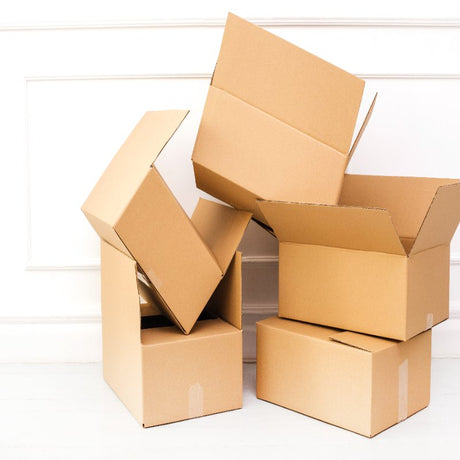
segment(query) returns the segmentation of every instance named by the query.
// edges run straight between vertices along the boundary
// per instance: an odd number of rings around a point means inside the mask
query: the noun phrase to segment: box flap
[[[364,81],[286,41],[230,13],[227,20],[220,52],[211,85],[231,94],[345,154],[349,151],[364,88]]]
[[[400,255],[407,255],[397,234],[388,211],[375,208],[362,208],[347,206],[333,206],[258,200],[259,206],[269,224],[273,229],[278,239],[282,242],[300,243],[389,253]]]
[[[458,183],[457,179],[385,176],[358,175],[346,174],[344,180],[339,204],[351,206],[370,207],[375,207],[388,210],[392,218],[393,223],[400,238],[411,240],[411,245],[415,238],[437,191],[440,186]]]
[[[366,128],[370,118],[373,112],[376,101],[378,94],[377,92],[374,97],[362,124],[355,139],[351,148],[349,152],[348,159],[349,163],[351,159],[364,132]]]
[[[328,336],[331,340],[339,343],[357,348],[371,353],[380,351],[391,347],[397,344],[398,342],[391,340],[357,333],[348,331],[344,331]]]
[[[224,275],[239,245],[248,224],[251,218],[251,213],[237,210],[228,206],[200,198],[191,218],[192,222],[200,235],[211,251],[214,255]]]
[[[411,250],[411,254],[415,254],[429,248],[441,245],[448,245],[453,237],[460,219],[460,183],[440,186],[435,195],[421,226]]]
[[[146,112],[107,167],[82,207],[83,213],[91,215],[109,225],[114,225],[141,183],[153,163],[188,113],[186,110],[169,110],[167,111],[156,111]]]
[[[208,303],[206,309],[220,317],[238,329],[242,329],[242,256],[241,252],[237,251],[232,260],[224,277],[216,289]]]

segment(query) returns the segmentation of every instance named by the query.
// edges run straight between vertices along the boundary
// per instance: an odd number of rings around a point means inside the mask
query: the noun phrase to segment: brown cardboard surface
[[[202,238],[217,260],[222,272],[225,273],[245,232],[247,226],[251,218],[251,214],[243,211],[239,212],[227,206],[223,206],[200,198],[191,218],[191,221]]]
[[[458,180],[408,177],[357,176],[346,175],[339,205],[323,205],[268,201],[259,201],[259,206],[280,241],[279,315],[283,317],[346,329],[363,333],[401,340],[406,340],[448,318],[449,245],[460,217],[460,185]]]
[[[291,329],[293,321],[272,317],[257,323],[257,397],[367,436],[373,436],[427,406],[429,401],[431,353],[431,330],[423,333],[405,343],[384,340],[372,337],[363,337],[345,332],[333,332],[333,337],[350,343],[341,343],[330,338],[331,329],[297,322],[296,330]],[[373,350],[367,351],[355,345],[362,344]]]
[[[406,339],[407,297],[407,258],[386,253],[359,251],[314,245],[287,243],[281,242],[279,254],[279,315],[282,317],[391,338]],[[440,306],[436,303],[432,308]]]
[[[229,14],[218,60],[208,94],[192,157],[197,187],[238,208],[251,211],[256,219],[266,224],[255,202],[256,198],[317,203],[337,204],[345,170],[351,154],[350,146],[363,93],[364,81],[236,16]],[[372,111],[373,104],[363,125],[363,130]],[[353,151],[362,133],[362,129],[352,149]]]
[[[170,325],[141,329],[141,309],[144,314],[150,314],[149,307],[140,304],[140,296],[149,296],[137,281],[138,266],[134,260],[102,240],[101,267],[102,283],[103,340],[104,378],[142,426],[152,426],[239,408],[242,404],[242,343],[241,318],[237,327],[221,318],[199,320],[189,335],[184,335],[177,327]],[[224,314],[236,322],[236,316],[241,313],[241,254],[237,253],[222,281],[226,284],[219,296],[224,304]],[[214,306],[213,311],[218,311],[218,307]],[[229,294],[229,300],[225,296],[225,292]]]
[[[197,137],[193,156],[194,164],[201,165],[208,170],[233,182],[252,195],[260,195],[267,199],[296,200],[309,200],[313,202],[336,203],[347,161],[344,155],[283,122],[225,92],[211,86]],[[199,169],[194,168],[198,187],[211,192],[218,198],[230,202],[226,199],[227,189],[225,183],[220,184],[217,190],[207,188],[206,177],[202,178]],[[252,200],[248,205],[243,202],[239,193],[232,201],[237,203],[239,208],[253,211],[257,208]],[[325,174],[309,174],[309,171],[323,171]],[[337,186],[331,187],[331,182]]]
[[[147,112],[115,156],[101,177],[83,206],[82,210],[100,237],[136,260],[151,286],[156,303],[185,333],[189,333],[206,304],[222,278],[236,250],[250,217],[248,213],[215,203],[200,201],[198,215],[205,208],[206,230],[205,234],[213,248],[209,247],[182,208],[153,164],[157,157],[186,115],[188,111],[165,111],[161,112]]]
[[[349,149],[364,87],[364,81],[286,41],[232,14],[229,14],[216,67],[212,81],[212,85],[225,91],[256,107],[301,131],[346,154]]]
[[[206,307],[208,311],[223,319],[238,329],[242,329],[242,254],[237,251],[224,277],[214,292]]]
[[[293,203],[269,201],[258,201],[260,208],[279,240],[285,242],[312,244],[362,250],[367,251],[378,251],[396,254],[405,255],[405,251],[396,232],[388,211],[381,209],[340,206],[311,205],[303,203]]]

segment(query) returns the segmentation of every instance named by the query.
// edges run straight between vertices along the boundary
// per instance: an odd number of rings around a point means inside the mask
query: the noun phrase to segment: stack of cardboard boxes
[[[236,250],[251,217],[279,239],[279,315],[257,323],[257,397],[371,437],[428,405],[430,389],[431,327],[448,317],[449,245],[460,217],[460,187],[459,180],[346,175],[345,170],[367,124],[375,102],[375,96],[360,127],[356,127],[363,97],[364,81],[235,16],[229,15],[219,56],[210,87],[192,157],[197,186],[232,207],[201,199],[189,220],[156,169],[154,161],[187,114],[183,111],[147,112],[113,160],[82,207],[85,214],[102,239],[102,304],[104,377],[142,425],[150,426],[242,407],[241,256]]]

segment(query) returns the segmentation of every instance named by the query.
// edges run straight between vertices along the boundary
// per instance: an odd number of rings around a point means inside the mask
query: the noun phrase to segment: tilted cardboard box
[[[252,211],[256,220],[265,221],[256,204],[256,198],[337,204],[345,170],[371,113],[373,102],[355,142],[351,145],[365,84],[364,81],[272,34],[234,15],[229,14],[217,63],[213,76],[192,157],[197,187],[237,208]]]
[[[261,209],[280,242],[279,265],[279,316],[400,340],[406,340],[448,318],[449,308],[449,275],[450,243],[460,219],[460,185],[458,180],[408,177],[390,177],[346,175],[340,199],[341,205],[329,206],[300,203],[259,202]]]
[[[185,335],[174,325],[158,314],[155,304],[155,297],[150,288],[138,279],[138,266],[132,258],[102,240],[101,245],[103,362],[104,378],[141,425],[148,427],[239,408],[242,406],[242,342],[241,319],[241,253],[236,254],[226,274],[208,305],[207,310],[217,315],[215,319],[199,320],[190,335]]]
[[[243,235],[251,214],[201,199],[190,220],[155,167],[155,160],[188,113],[187,111],[172,110],[146,113],[108,166],[81,209],[100,237],[124,253],[133,257],[155,290],[156,296],[164,311],[185,333],[189,333],[206,304],[225,273]]]
[[[257,397],[324,421],[370,437],[401,421],[428,405],[430,396],[431,330],[421,333],[405,343],[273,317],[257,323]]]

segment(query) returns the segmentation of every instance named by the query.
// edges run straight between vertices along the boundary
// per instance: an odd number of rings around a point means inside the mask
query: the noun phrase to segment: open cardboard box
[[[135,260],[102,240],[101,245],[103,363],[104,378],[141,425],[148,427],[240,408],[242,404],[241,262],[241,253],[236,253],[225,275],[208,304],[202,319],[198,320],[191,333],[186,336],[165,317],[161,316],[156,301],[156,295],[138,274],[139,267]]]
[[[237,208],[250,211],[259,222],[267,223],[256,202],[257,198],[334,204],[338,202],[345,170],[363,132],[371,113],[375,98],[353,143],[354,132],[365,86],[364,81],[272,34],[234,15],[229,14],[218,59],[209,90],[192,157],[197,187]]]
[[[178,325],[184,333],[189,333],[206,304],[228,268],[251,217],[249,213],[205,200],[200,200],[190,220],[155,167],[155,160],[189,111],[173,110],[146,113],[112,160],[82,207],[83,212],[100,237],[125,254],[135,259],[154,290],[157,302],[172,321]]]
[[[257,397],[324,421],[370,437],[403,420],[428,405],[430,397],[431,342],[431,330],[422,333],[406,342],[400,342],[273,317],[257,322]]]
[[[450,243],[460,219],[460,184],[458,180],[429,178],[346,175],[339,205],[332,206],[296,203],[260,201],[259,206],[280,242],[279,263],[279,315],[288,318],[405,341],[449,317],[449,277]]]

